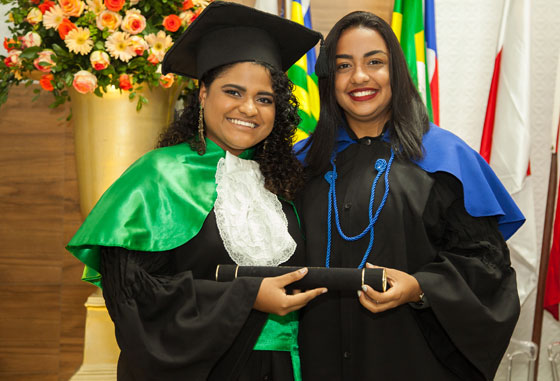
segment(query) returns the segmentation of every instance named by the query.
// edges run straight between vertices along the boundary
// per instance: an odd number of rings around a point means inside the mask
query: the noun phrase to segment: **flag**
[[[553,238],[548,265],[545,290],[544,295],[544,308],[550,312],[554,316],[556,320],[559,320],[559,311],[558,306],[560,302],[560,211],[557,198],[556,203],[556,209],[553,230]],[[559,54],[557,68],[555,94],[553,106],[552,127],[552,152],[558,154],[558,134],[560,126],[560,56]],[[557,194],[560,195],[560,188]]]
[[[301,120],[296,135],[296,141],[306,138],[314,130],[319,117],[320,106],[318,86],[318,80],[315,71],[316,56],[315,49],[311,49],[286,72],[288,76],[294,84],[295,88],[294,92],[299,103],[299,113]],[[286,0],[285,14],[286,18],[312,29],[310,4],[310,0]]]
[[[401,45],[408,65],[411,76],[427,108],[430,120],[439,126],[439,94],[438,71],[434,0],[395,0],[392,21],[392,28]]]
[[[536,284],[536,272],[538,259],[533,196],[529,164],[530,142],[530,7],[529,0],[505,0],[499,33],[498,44],[483,130],[480,152],[493,169],[526,217],[526,222],[514,236],[508,240],[512,263],[517,273],[518,289],[521,302],[525,300]]]
[[[432,116],[432,121],[439,126],[439,81],[437,49],[435,17],[435,7],[434,0],[425,0],[425,12],[424,16],[425,24],[425,31],[427,66],[428,74],[429,90],[431,98]]]

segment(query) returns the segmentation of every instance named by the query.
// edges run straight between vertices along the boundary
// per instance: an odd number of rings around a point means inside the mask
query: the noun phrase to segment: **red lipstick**
[[[360,89],[355,89],[348,93],[349,97],[354,101],[365,101],[373,99],[376,95],[377,95],[378,91],[372,88],[358,88]]]

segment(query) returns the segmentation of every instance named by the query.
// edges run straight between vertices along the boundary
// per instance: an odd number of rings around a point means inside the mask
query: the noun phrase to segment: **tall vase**
[[[168,89],[158,88],[144,90],[136,93],[143,95],[148,101],[139,112],[136,108],[137,100],[129,100],[128,92],[112,88],[99,97],[93,94],[81,94],[71,88],[72,121],[74,125],[75,153],[81,212],[83,217],[87,216],[104,191],[136,160],[145,153],[153,149],[162,130],[171,123],[174,112],[174,106],[180,90],[179,86],[175,85]],[[108,314],[101,292],[98,288],[88,299],[85,304],[87,312],[86,317],[83,362],[79,370],[71,379],[72,381],[85,380],[116,380],[116,367],[119,351],[114,334],[114,326]]]
[[[74,126],[76,160],[82,217],[86,216],[106,189],[121,175],[124,170],[145,153],[154,148],[160,133],[172,121],[175,102],[179,93],[179,86],[173,86],[168,89],[158,87],[151,90],[146,87],[139,93],[149,100],[140,111],[136,110],[137,99],[129,100],[128,92],[113,88],[109,88],[102,98],[92,94],[81,94],[71,88],[72,119]]]

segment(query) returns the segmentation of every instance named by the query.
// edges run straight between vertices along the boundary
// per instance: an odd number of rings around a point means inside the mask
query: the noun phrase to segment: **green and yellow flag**
[[[319,94],[315,72],[316,53],[313,48],[289,69],[287,73],[289,77],[295,85],[295,94],[299,103],[299,112],[301,119],[296,136],[296,141],[306,138],[314,130],[319,117],[320,104],[319,99]],[[311,23],[310,0],[287,0],[286,5],[286,17],[293,21],[312,29]]]
[[[430,120],[439,123],[438,106],[437,59],[437,51],[435,45],[435,24],[433,0],[427,1],[425,5],[423,0],[395,0],[392,22],[392,28],[400,43],[404,53],[409,69],[412,78],[427,108]],[[428,25],[425,33],[425,20]],[[426,19],[424,13],[426,6]]]

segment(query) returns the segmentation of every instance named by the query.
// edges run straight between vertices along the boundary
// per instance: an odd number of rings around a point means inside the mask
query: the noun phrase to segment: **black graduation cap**
[[[166,54],[162,64],[162,74],[173,73],[194,78],[199,78],[210,69],[226,64],[247,61],[259,61],[268,63],[284,72],[310,49],[314,47],[322,37],[320,33],[286,19],[239,4],[221,1],[216,1],[209,4],[173,45]]]

